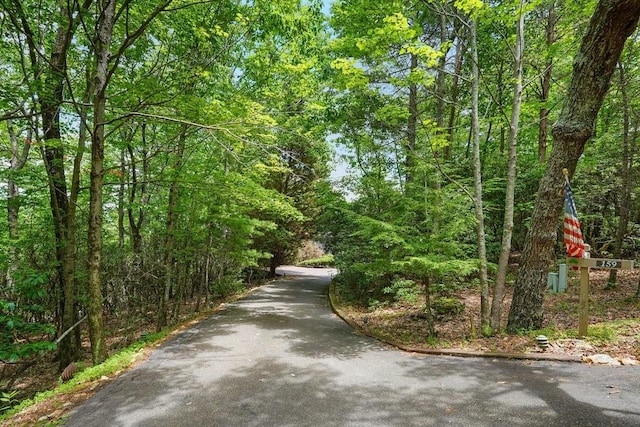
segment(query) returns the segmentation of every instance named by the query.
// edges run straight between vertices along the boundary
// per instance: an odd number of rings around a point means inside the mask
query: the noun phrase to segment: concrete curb
[[[357,332],[403,351],[422,354],[437,355],[442,355],[458,357],[477,357],[503,359],[565,362],[582,363],[583,361],[582,356],[541,353],[517,353],[487,352],[453,349],[428,349],[411,347],[371,333],[363,329],[355,322],[343,313],[340,309],[335,293],[335,286],[333,282],[329,285],[328,297],[329,305],[334,313]]]

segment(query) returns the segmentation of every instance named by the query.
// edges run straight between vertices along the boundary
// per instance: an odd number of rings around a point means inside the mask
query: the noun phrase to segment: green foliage
[[[418,257],[410,256],[403,260],[396,263],[400,270],[417,277],[436,277],[440,278],[455,277],[464,277],[478,271],[478,264],[476,260],[471,259],[467,260],[447,259],[441,256],[428,256]]]
[[[45,311],[45,307],[41,304],[47,296],[45,285],[48,279],[46,274],[30,271],[15,271],[15,289],[4,289],[2,293],[5,297],[0,299],[0,360],[11,362],[27,359],[36,355],[41,355],[56,348],[56,344],[47,339],[55,333],[55,328],[51,325],[33,320],[35,318],[40,318]]]
[[[377,187],[387,194],[385,209],[379,209],[373,197],[362,197],[349,205],[329,192],[320,218],[318,228],[325,233],[317,236],[334,255],[340,272],[335,281],[343,299],[371,307],[391,302],[402,303],[415,303],[422,292],[422,282],[427,279],[446,288],[457,286],[457,280],[465,278],[477,270],[477,262],[472,258],[466,258],[467,247],[459,242],[460,237],[466,235],[474,224],[462,215],[452,215],[448,213],[457,210],[455,203],[438,205],[438,209],[429,209],[429,213],[440,222],[437,232],[431,229],[432,222],[425,220],[416,222],[415,218],[422,218],[424,205],[389,188],[383,182]],[[451,220],[446,222],[440,219],[448,215]]]
[[[587,332],[587,336],[583,338],[595,344],[611,342],[617,338],[618,334],[617,329],[625,327],[625,321],[621,322],[617,322],[589,325]],[[552,340],[571,338],[580,338],[577,329],[561,330],[554,325],[550,325],[545,328],[538,330],[526,332],[526,335],[530,337],[533,341],[539,335],[543,335]]]
[[[459,314],[463,312],[465,308],[465,304],[457,299],[448,297],[439,297],[432,302],[432,306],[435,312],[441,315],[454,315]]]
[[[304,267],[330,267],[334,265],[335,259],[333,254],[326,254],[319,257],[306,260],[299,262],[297,265]]]
[[[456,0],[454,3],[455,7],[462,11],[468,15],[475,15],[484,7],[484,3],[480,0]]]
[[[416,304],[421,293],[420,287],[412,280],[401,278],[396,278],[391,283],[391,285],[382,289],[382,293],[386,295],[392,296],[395,302],[400,304],[403,303]]]
[[[193,3],[186,7],[169,8],[150,20],[154,2],[135,2],[121,7],[109,51],[113,52],[111,79],[107,88],[102,272],[105,316],[132,316],[157,310],[164,284],[170,283],[168,306],[177,315],[181,304],[229,295],[241,289],[244,269],[262,267],[272,259],[279,261],[294,253],[298,242],[311,234],[316,208],[315,184],[326,175],[328,155],[324,117],[326,96],[320,77],[329,69],[324,50],[327,34],[320,2],[280,1]],[[10,270],[14,284],[0,293],[0,357],[7,360],[29,357],[52,348],[51,340],[56,332],[48,323],[62,325],[62,278],[77,282],[77,301],[67,304],[86,312],[85,276],[90,168],[84,124],[93,125],[92,91],[96,19],[102,5],[90,2],[67,22],[57,3],[27,1],[5,10],[8,24],[0,48],[4,54],[0,75],[0,113],[11,115],[17,138],[17,154],[3,121],[0,129],[0,205],[6,213],[7,204],[20,207],[15,235],[9,238],[7,215],[0,217],[0,288]],[[53,96],[42,83],[52,80],[50,61],[57,28],[74,28],[73,41],[61,55],[69,67],[61,78],[66,84],[60,102],[61,138],[46,143],[61,152],[55,167],[66,173],[58,194],[73,194],[72,173],[77,173],[78,200],[70,201],[68,212],[50,196],[50,183],[40,154],[44,153],[41,101]],[[22,25],[32,27],[37,64],[29,64]],[[32,147],[21,169],[10,167],[16,155],[22,155],[23,147]],[[69,273],[61,266],[68,241],[73,255]],[[9,201],[7,180],[17,183],[19,195]],[[65,237],[57,225],[64,230],[67,213],[75,235]],[[61,209],[63,224],[53,224],[51,215]],[[22,7],[23,17],[9,15]]]
[[[569,338],[576,337],[577,330],[571,331],[567,331],[561,330],[554,325],[549,325],[542,329],[531,331],[522,331],[520,335],[528,335],[533,341],[537,336],[542,335],[546,336],[549,340]]]
[[[0,392],[0,414],[1,414],[9,410],[18,403],[16,397],[18,393],[17,389],[9,392]]]
[[[590,341],[604,343],[614,341],[617,337],[616,328],[613,326],[602,324],[588,326],[587,336]]]
[[[223,298],[229,296],[234,295],[238,293],[244,289],[244,284],[239,280],[232,277],[225,277],[220,280],[211,284],[211,293],[214,297],[218,297]]]

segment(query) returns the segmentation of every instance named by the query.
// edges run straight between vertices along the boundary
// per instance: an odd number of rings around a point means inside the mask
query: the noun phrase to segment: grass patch
[[[598,324],[596,325],[592,325],[588,328],[587,333],[587,340],[596,344],[612,342],[616,339],[618,335],[616,326],[611,324]]]
[[[319,257],[299,262],[297,265],[301,267],[333,267],[335,264],[335,262],[333,254],[326,254]]]
[[[559,329],[554,325],[550,325],[542,329],[530,331],[525,334],[533,340],[538,336],[542,335],[546,336],[549,340],[554,340],[572,338],[577,338],[577,330],[573,330],[571,329],[567,330],[563,330]]]
[[[589,325],[586,337],[582,337],[587,341],[596,344],[611,343],[617,339],[619,331],[623,331],[629,327],[632,321],[619,321],[617,322],[604,323]],[[571,329],[561,330],[552,325],[542,329],[528,332],[527,335],[534,340],[539,335],[545,335],[549,340],[570,339],[581,338],[578,333],[577,329]]]

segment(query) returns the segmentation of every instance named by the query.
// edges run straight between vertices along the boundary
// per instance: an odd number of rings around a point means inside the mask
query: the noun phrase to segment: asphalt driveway
[[[640,426],[640,368],[590,366],[572,363],[495,360],[480,358],[439,357],[404,353],[357,334],[330,311],[326,296],[332,270],[283,268],[287,276],[260,289],[172,339],[155,351],[150,359],[112,382],[72,413],[66,426],[434,426]]]

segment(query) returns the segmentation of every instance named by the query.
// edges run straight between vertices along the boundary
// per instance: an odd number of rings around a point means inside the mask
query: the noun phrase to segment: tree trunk
[[[541,107],[539,113],[538,154],[538,159],[540,163],[546,162],[549,119],[548,121],[549,110],[547,104],[549,97],[552,76],[553,62],[553,57],[551,57],[550,50],[555,42],[555,26],[558,20],[555,1],[548,6],[546,28],[547,55],[548,56],[542,76],[540,97]]]
[[[593,135],[596,118],[610,84],[610,80],[627,38],[636,28],[640,14],[640,2],[633,0],[601,0],[597,5],[579,51],[574,60],[573,76],[558,120],[553,127],[554,143],[545,174],[541,179],[529,231],[526,238],[520,267],[517,276],[513,299],[509,315],[508,330],[514,332],[541,328],[543,319],[543,301],[547,273],[555,258],[553,250],[563,203],[563,168],[567,168],[572,176],[588,139]]]
[[[60,332],[65,331],[72,327],[77,320],[76,306],[75,257],[76,248],[75,235],[75,200],[69,198],[64,163],[65,153],[61,139],[60,126],[60,108],[64,100],[64,87],[67,71],[67,52],[78,22],[71,17],[71,12],[63,5],[60,10],[59,26],[54,40],[42,91],[38,95],[42,112],[42,124],[44,139],[42,154],[47,173],[50,193],[50,201],[56,241],[56,254],[61,298],[59,304],[61,315]],[[79,331],[69,335],[61,341],[58,349],[59,365],[61,369],[68,365],[77,355],[79,348]],[[37,62],[33,62],[31,66],[38,67]]]
[[[407,186],[410,186],[414,182],[415,155],[417,132],[418,110],[418,103],[417,99],[418,93],[416,83],[410,83],[409,88],[409,116],[407,126],[407,145],[405,165],[405,181]],[[411,54],[410,65],[411,71],[415,71],[418,66],[418,60],[416,54]]]
[[[125,230],[124,225],[125,209],[124,205],[125,189],[125,176],[126,172],[125,155],[125,150],[124,148],[120,150],[120,164],[118,192],[118,218],[117,222],[118,226],[118,247],[120,251],[124,251],[125,245]]]
[[[76,265],[76,239],[77,225],[76,214],[81,182],[80,176],[82,163],[85,151],[88,134],[88,111],[93,92],[92,67],[88,66],[86,73],[86,87],[83,99],[83,103],[79,110],[80,120],[77,151],[74,157],[71,181],[71,190],[69,198],[69,209],[67,223],[67,241],[65,255],[65,263],[71,266],[65,269],[69,275],[65,280],[67,287],[65,295],[65,301],[72,301],[72,304],[66,305],[65,318],[65,324],[69,322],[75,324],[78,320],[78,311],[76,305],[78,288],[75,275]],[[75,328],[69,338],[76,340],[70,345],[69,360],[65,357],[60,357],[60,369],[64,369],[70,363],[76,359],[81,348],[81,339],[80,328]],[[63,331],[69,330],[67,326]]]
[[[175,233],[177,225],[178,215],[178,207],[180,187],[178,178],[182,167],[186,136],[186,126],[183,126],[180,133],[174,159],[173,168],[173,178],[169,190],[169,194],[167,212],[167,222],[166,226],[167,232],[165,244],[165,274],[163,291],[161,297],[158,313],[156,329],[159,333],[167,324],[168,320],[168,308],[171,291],[175,276],[175,246],[176,238]]]
[[[90,193],[87,264],[88,268],[87,287],[87,302],[89,331],[93,364],[98,364],[106,359],[107,351],[104,339],[102,284],[101,272],[102,264],[102,237],[104,158],[105,128],[106,90],[108,82],[108,68],[110,57],[110,47],[115,19],[115,8],[116,0],[108,0],[101,11],[98,23],[98,32],[95,47],[96,59],[94,97],[93,103],[94,113],[94,120],[91,153]]]
[[[280,251],[273,251],[269,266],[269,277],[272,278],[276,277],[276,270],[280,263],[281,256]]]
[[[433,317],[431,300],[430,283],[430,279],[428,276],[423,279],[423,284],[425,295],[425,308],[424,310],[427,323],[427,337],[435,337],[435,332],[434,321]]]
[[[508,84],[505,80],[505,73],[503,61],[500,61],[495,79],[496,79],[496,92],[495,99],[497,110],[502,113],[505,109],[505,95],[504,97],[505,90]],[[499,126],[499,150],[501,158],[505,152],[505,132],[505,127],[501,120]],[[492,126],[492,121],[490,121],[486,139],[487,145],[490,141],[490,137]]]
[[[9,235],[8,260],[8,265],[6,273],[6,287],[9,292],[13,292],[15,288],[14,276],[17,265],[17,256],[15,242],[19,236],[19,227],[18,223],[20,203],[19,196],[19,189],[13,177],[13,175],[23,168],[27,160],[31,145],[30,134],[20,148],[18,141],[18,136],[15,131],[11,118],[7,122],[7,130],[11,147],[10,172],[7,184],[7,219]]]
[[[479,92],[479,73],[477,41],[477,21],[472,17],[471,28],[472,75],[472,129],[474,176],[474,184],[475,192],[474,196],[478,252],[478,257],[480,265],[481,311],[481,322],[483,333],[488,329],[490,321],[490,313],[488,279],[486,247],[486,238],[484,224],[482,177],[480,151],[479,118],[479,110],[478,98]]]
[[[510,122],[508,148],[508,164],[502,242],[501,250],[493,292],[493,297],[491,311],[491,327],[494,333],[499,331],[501,326],[502,302],[504,298],[506,278],[511,248],[514,220],[514,208],[517,156],[517,140],[523,87],[522,82],[524,46],[524,1],[520,0],[519,8],[519,15],[516,30],[516,41],[514,53],[514,95]]]
[[[436,102],[435,109],[436,107],[435,117],[438,135],[439,134],[443,133],[445,110],[445,101],[444,99],[445,93],[447,53],[446,51],[439,62],[436,77],[436,86],[435,90]],[[443,13],[439,13],[440,35],[440,46],[444,46],[448,42],[447,21],[447,16]]]
[[[628,85],[625,66],[620,62],[618,67],[619,71],[620,85],[620,91],[622,98],[623,120],[623,147],[620,174],[622,185],[619,192],[619,210],[620,216],[613,249],[613,258],[620,258],[622,255],[622,246],[627,233],[631,210],[631,194],[634,184],[634,177],[632,171],[634,152],[631,148],[630,121],[630,109],[628,93]],[[606,288],[610,289],[616,286],[617,274],[617,269],[611,269],[608,281]]]
[[[452,144],[454,143],[455,129],[456,108],[458,99],[459,89],[459,77],[462,69],[464,54],[466,50],[466,46],[462,39],[464,36],[464,27],[461,27],[456,40],[456,44],[454,66],[454,72],[451,84],[451,97],[449,111],[449,115],[447,127],[448,135],[448,143],[445,149],[445,159],[449,159]]]
[[[127,144],[127,149],[129,154],[131,177],[131,183],[129,189],[127,215],[133,254],[138,257],[141,256],[142,246],[143,241],[142,232],[145,216],[144,206],[147,202],[147,191],[148,165],[149,161],[147,153],[146,130],[146,124],[142,124],[141,128],[142,150],[142,183],[139,182],[138,175],[138,165],[135,152],[131,143]],[[137,216],[134,211],[134,206],[138,200]],[[140,187],[140,193],[138,197],[138,187]]]

